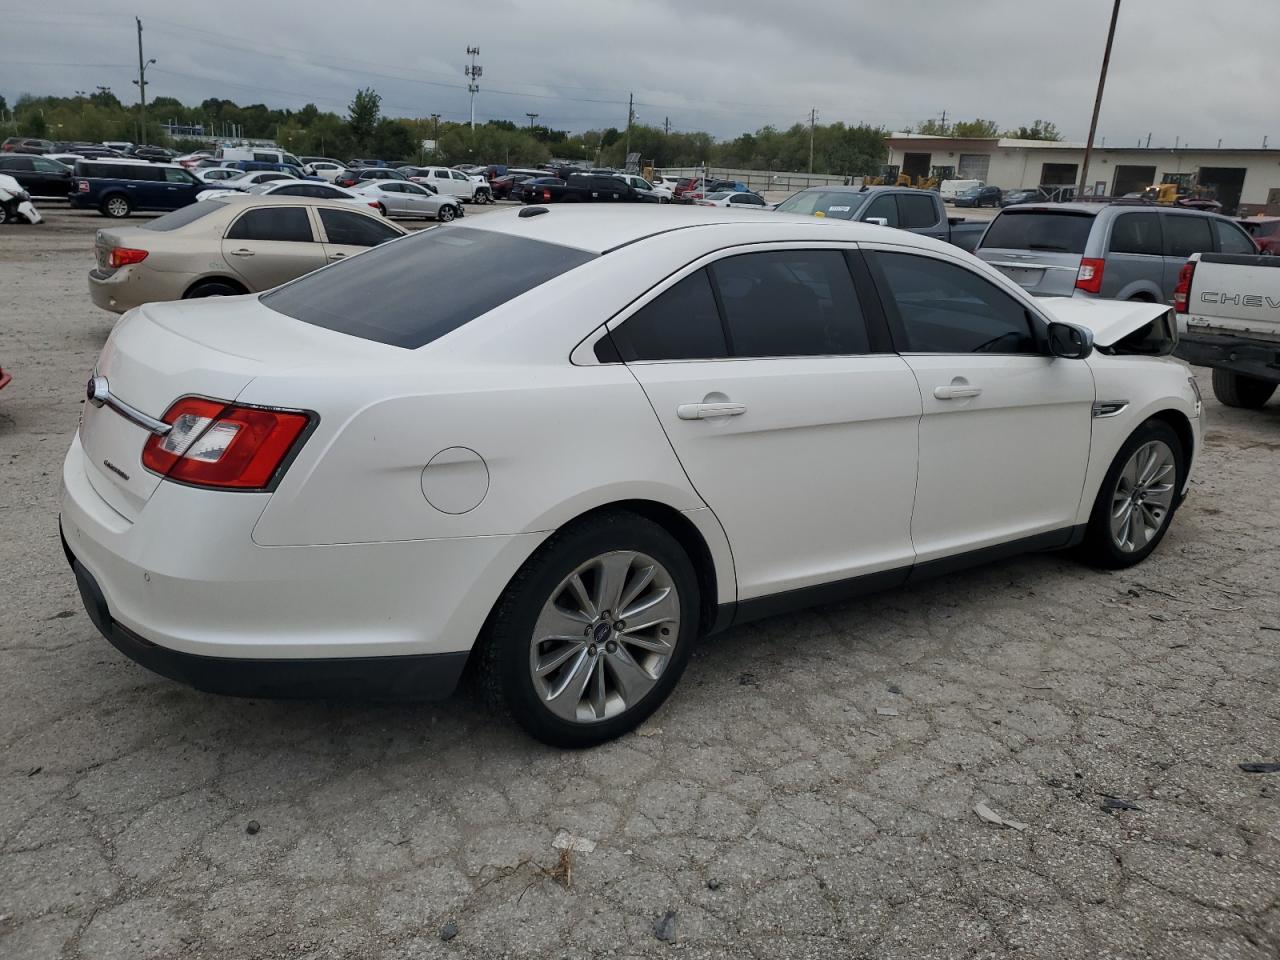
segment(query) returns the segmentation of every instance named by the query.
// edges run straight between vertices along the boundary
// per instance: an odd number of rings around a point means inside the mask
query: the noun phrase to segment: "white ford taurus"
[[[1163,305],[1032,298],[996,271],[954,247],[880,226],[710,209],[589,207],[521,210],[407,236],[258,296],[142,306],[123,317],[102,352],[64,469],[63,539],[91,619],[115,646],[151,670],[209,691],[274,696],[424,696],[450,693],[469,662],[486,691],[536,737],[566,746],[600,742],[639,724],[675,687],[698,635],[763,615],[894,585],[1018,551],[1074,547],[1103,567],[1138,563],[1158,545],[1186,491],[1201,432],[1199,396],[1185,366],[1169,356],[1176,335]]]

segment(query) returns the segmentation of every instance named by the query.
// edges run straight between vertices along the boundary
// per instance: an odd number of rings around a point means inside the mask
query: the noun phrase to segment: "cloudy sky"
[[[0,93],[12,100],[23,92],[69,94],[105,83],[124,99],[134,97],[137,60],[134,14],[143,19],[150,96],[170,95],[192,104],[209,96],[297,108],[308,102],[343,113],[356,87],[374,86],[390,115],[467,118],[465,47],[479,45],[483,70],[476,119],[502,118],[526,122],[526,112],[539,113],[538,122],[572,130],[625,125],[628,92],[634,92],[639,121],[729,136],[767,124],[789,126],[817,108],[820,121],[871,122],[898,130],[929,117],[990,118],[1007,127],[1048,118],[1072,141],[1085,138],[1112,0],[800,0],[404,0],[291,2],[227,0],[102,0],[89,9],[3,0],[0,9],[7,49],[0,61]],[[1275,101],[1276,39],[1280,34],[1280,0],[1123,0],[1099,132],[1109,145],[1132,144],[1152,133],[1152,146],[1182,144],[1260,147],[1264,135],[1280,147],[1280,109]]]

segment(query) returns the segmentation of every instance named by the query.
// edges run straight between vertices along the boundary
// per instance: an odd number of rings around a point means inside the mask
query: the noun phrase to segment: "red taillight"
[[[118,268],[143,261],[148,255],[148,251],[139,249],[118,247],[111,250],[109,256],[109,263],[112,268]]]
[[[1195,267],[1195,261],[1188,261],[1181,267],[1174,293],[1174,307],[1176,313],[1183,314],[1188,313],[1189,303],[1189,298]]]
[[[87,193],[90,189],[90,185],[87,180],[81,180],[77,182],[77,191],[81,193]]]
[[[1082,257],[1075,286],[1078,289],[1095,294],[1100,294],[1105,264],[1105,260]]]
[[[549,190],[544,188],[542,191],[542,198],[544,202],[549,202],[551,199],[551,194]]]
[[[378,209],[380,205],[378,201],[369,201],[367,205],[374,209]]]
[[[152,435],[144,446],[142,461],[146,468],[168,479],[199,486],[245,490],[259,490],[267,488],[311,421],[311,416],[305,413],[235,405],[196,397],[178,399],[162,418],[172,428],[164,437]]]

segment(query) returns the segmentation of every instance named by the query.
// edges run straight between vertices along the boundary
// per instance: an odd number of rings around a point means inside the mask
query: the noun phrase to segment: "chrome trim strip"
[[[136,425],[157,436],[165,436],[171,429],[171,425],[152,417],[113,395],[110,391],[107,379],[101,376],[94,376],[89,381],[87,391],[87,401],[100,408],[106,406]]]
[[[1099,401],[1094,403],[1092,407],[1092,414],[1093,418],[1108,418],[1117,416],[1123,412],[1130,403],[1126,400],[1117,400],[1115,401]]]

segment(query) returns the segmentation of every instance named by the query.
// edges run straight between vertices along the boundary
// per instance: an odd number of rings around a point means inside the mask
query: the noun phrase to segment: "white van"
[[[217,159],[225,163],[236,162],[257,162],[279,164],[287,164],[301,168],[302,164],[295,156],[278,148],[264,147],[219,147],[215,155]]]
[[[985,186],[985,182],[977,179],[957,179],[953,180],[946,180],[941,183],[939,190],[940,197],[945,201],[954,200],[956,196],[972,188]]]

